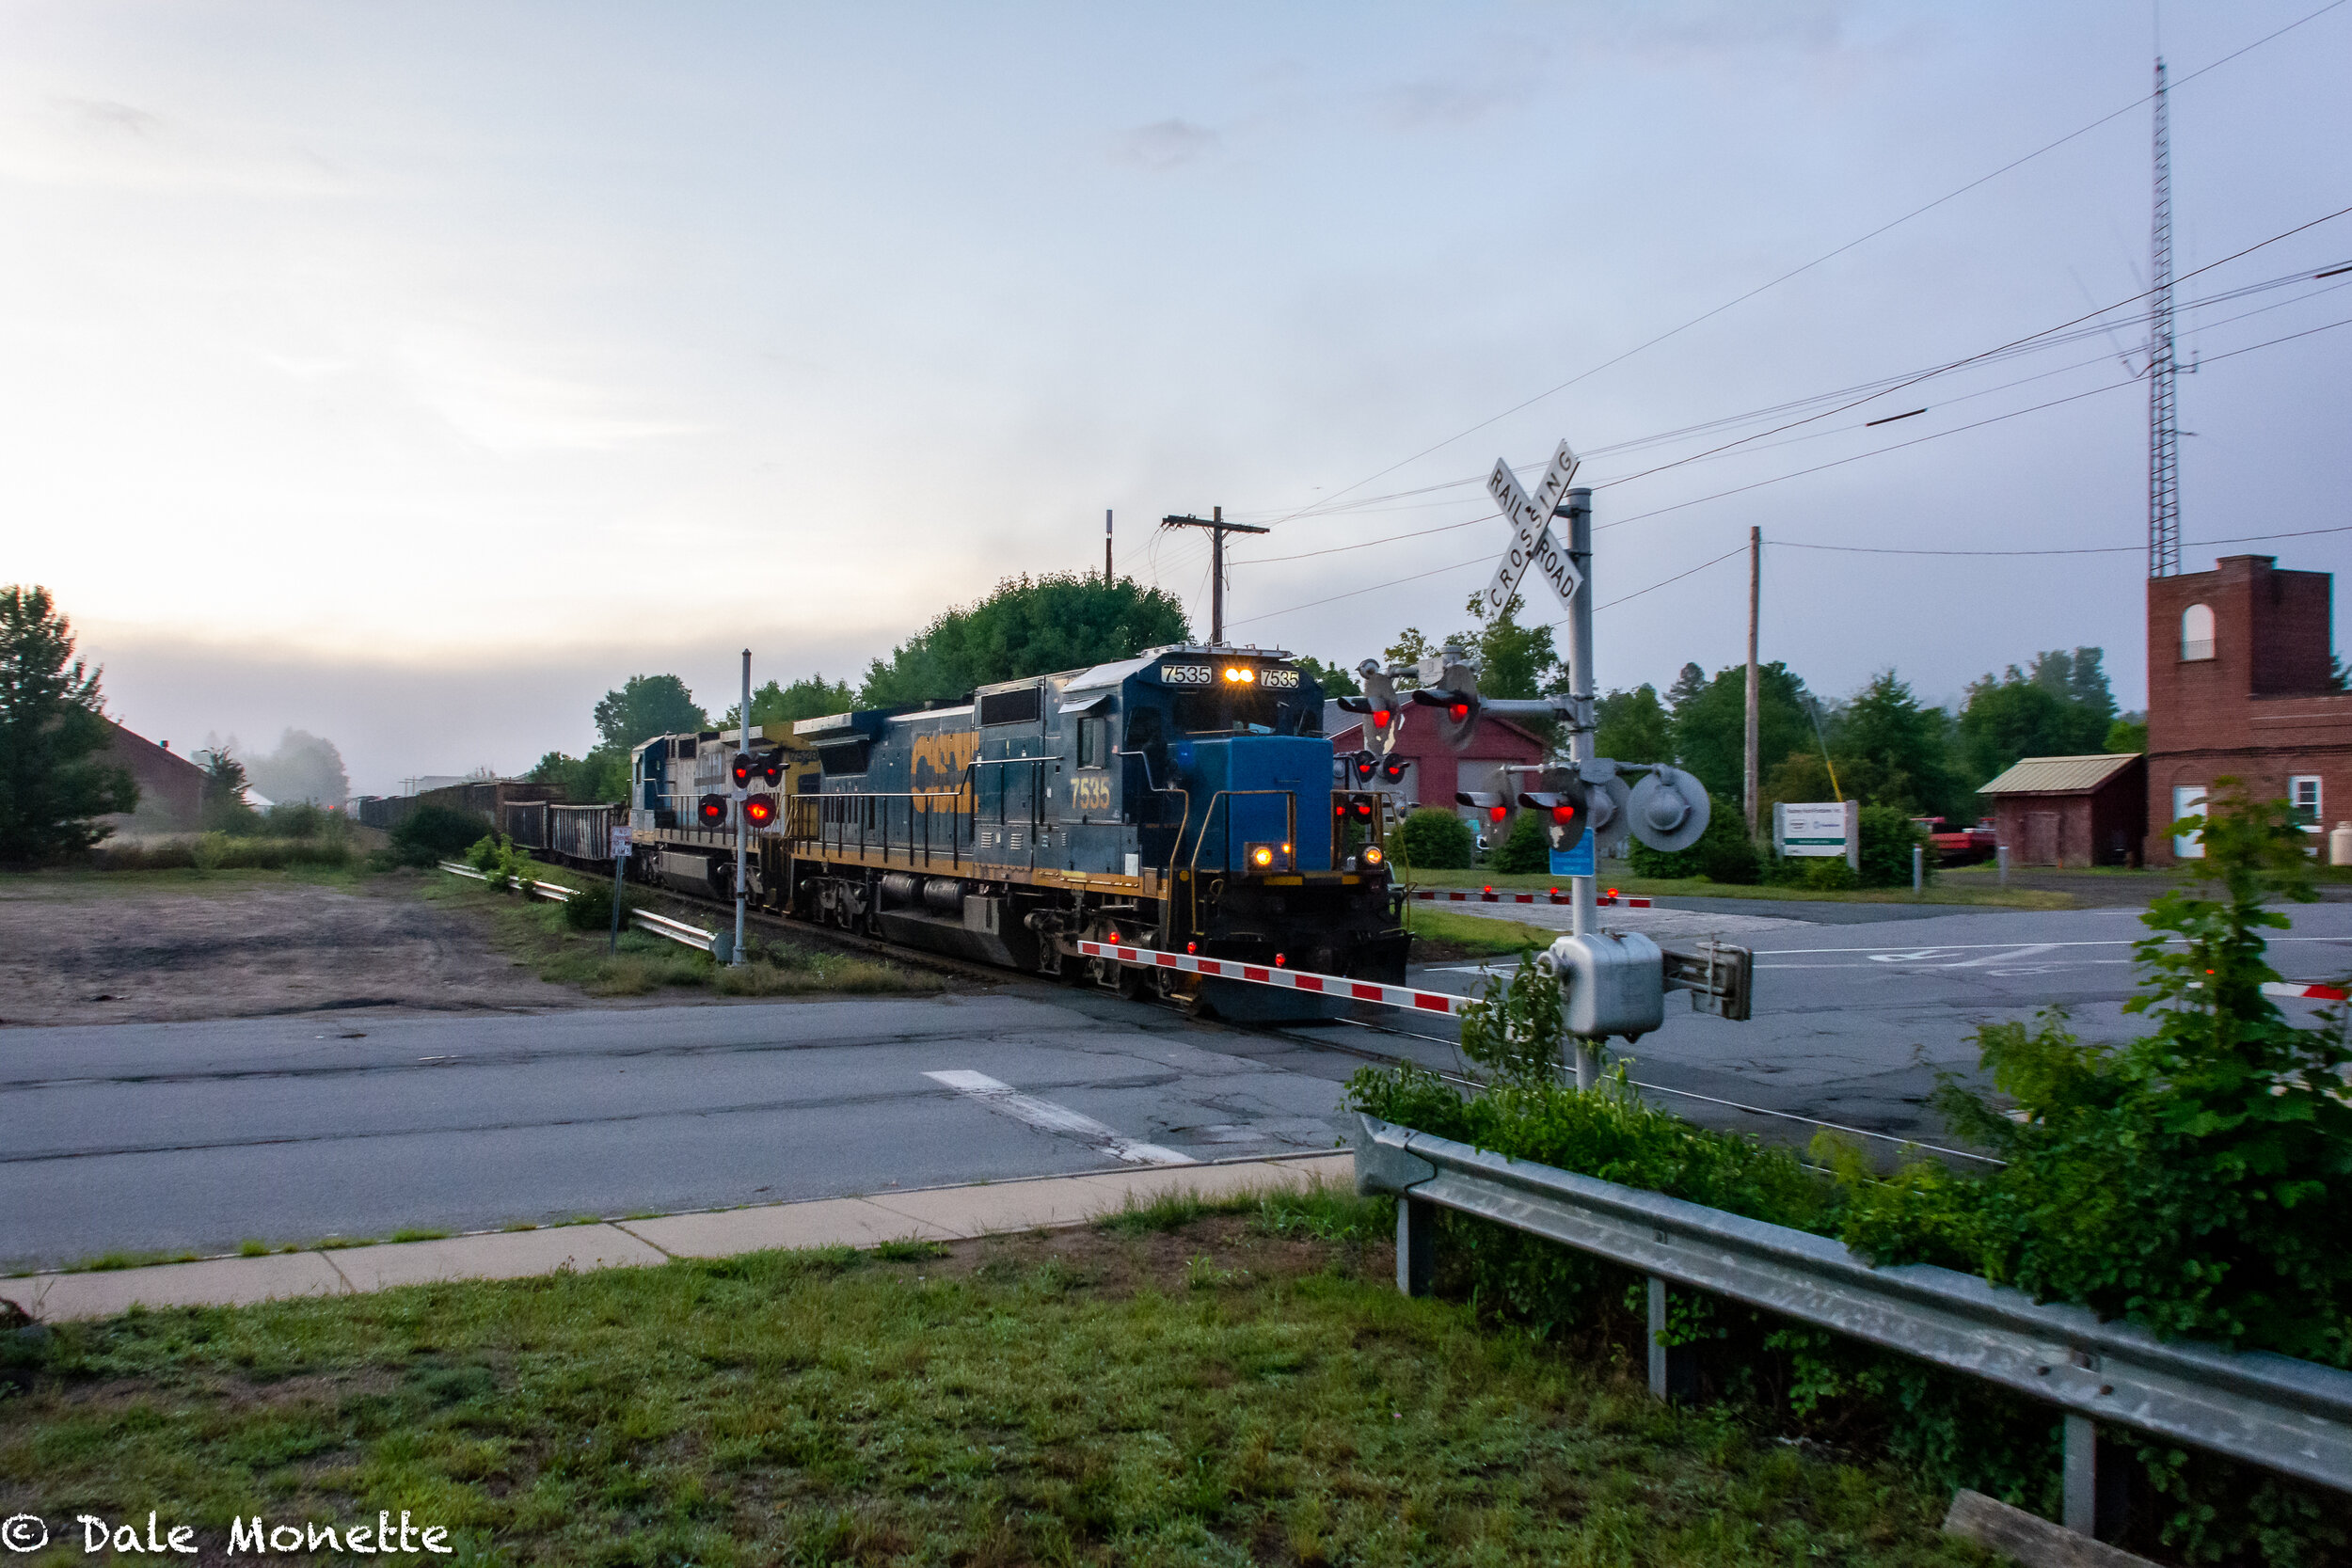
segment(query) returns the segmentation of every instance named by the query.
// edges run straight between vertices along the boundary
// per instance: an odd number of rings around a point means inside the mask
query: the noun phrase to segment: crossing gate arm
[[[1082,940],[1074,945],[1084,955],[1139,967],[1163,969],[1335,997],[1420,1012],[1458,1016],[1475,998],[1334,975],[1160,950]]]
[[[2342,1491],[2352,1491],[2352,1372],[2268,1353],[2233,1352],[2193,1341],[2167,1341],[2124,1322],[2103,1322],[2081,1307],[2037,1303],[2022,1291],[1933,1265],[1874,1266],[1835,1240],[1474,1148],[1358,1114],[1355,1149],[1358,1190],[1451,1208],[1578,1248],[1673,1284],[1721,1295],[2007,1387],[2081,1418],[2173,1440]]]
[[[1457,902],[1538,904],[1567,906],[1574,903],[1572,895],[1555,893],[1496,893],[1490,889],[1480,891],[1436,889],[1410,890],[1409,897],[1420,900]],[[1606,894],[1596,895],[1595,902],[1597,907],[1651,908],[1653,904],[1650,898]]]

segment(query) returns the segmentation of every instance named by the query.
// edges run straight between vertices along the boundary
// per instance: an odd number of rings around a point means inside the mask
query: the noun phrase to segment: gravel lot
[[[422,898],[423,873],[326,878],[229,871],[0,876],[0,1026],[184,1021],[356,1009],[537,1011],[591,1005],[579,991],[545,983],[490,946],[485,922]]]

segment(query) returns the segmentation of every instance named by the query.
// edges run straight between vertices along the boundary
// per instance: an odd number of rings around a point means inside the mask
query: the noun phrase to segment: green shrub
[[[259,832],[263,836],[281,839],[340,839],[349,832],[350,819],[309,801],[297,801],[275,805],[260,818]]]
[[[1550,848],[1549,832],[1545,813],[1534,809],[1522,809],[1514,816],[1508,834],[1490,855],[1490,868],[1499,873],[1514,874],[1530,873],[1541,874],[1549,871]]]
[[[612,924],[614,896],[612,881],[598,877],[590,880],[563,906],[563,916],[565,924],[574,930],[591,932],[610,931]],[[637,901],[628,889],[624,888],[621,899],[621,923],[627,927],[629,913],[636,906]]]
[[[2115,1045],[2082,1043],[2058,1013],[1979,1030],[1979,1055],[2005,1104],[1944,1078],[1934,1102],[1954,1132],[2007,1162],[1981,1176],[1919,1161],[1887,1174],[1825,1132],[1814,1144],[1828,1177],[1745,1139],[1696,1130],[1635,1100],[1622,1080],[1591,1096],[1565,1089],[1552,1065],[1555,1033],[1529,971],[1495,979],[1463,1021],[1463,1053],[1494,1073],[1493,1085],[1469,1101],[1424,1069],[1360,1071],[1346,1088],[1351,1108],[1480,1147],[1840,1239],[1875,1263],[1936,1263],[2174,1335],[2352,1368],[2352,1038],[2340,1016],[2300,1028],[2267,1001],[2264,931],[2290,924],[2264,903],[2314,897],[2304,835],[2284,801],[2257,802],[2222,779],[2200,828],[2207,854],[2189,867],[2207,886],[2169,892],[2143,915],[2142,984],[2125,1010],[2153,1017],[2152,1035]],[[1802,1430],[1881,1442],[1939,1486],[1967,1485],[2050,1515],[2058,1504],[2058,1445],[2049,1410],[1975,1382],[1724,1302],[1693,1299],[1669,1326],[1669,1342],[1736,1341],[1701,1365],[1715,1392],[1761,1402]],[[2121,1434],[2140,1502],[2133,1541],[2187,1561],[2328,1562],[2352,1545],[2338,1500],[2275,1476]],[[1630,1275],[1488,1222],[1445,1213],[1446,1266],[1477,1302],[1549,1329],[1580,1321],[1629,1322]]]
[[[1928,832],[1908,812],[1899,807],[1872,805],[1861,808],[1858,885],[1868,887],[1910,886],[1913,874],[1913,847],[1927,848]],[[1923,878],[1932,881],[1935,872],[1935,855],[1923,853]]]
[[[415,807],[389,831],[392,857],[398,863],[428,866],[464,852],[483,835],[484,824],[480,817],[436,804],[425,804]]]
[[[1476,838],[1471,829],[1451,811],[1426,806],[1409,814],[1396,831],[1392,852],[1409,869],[1467,869],[1472,864]]]
[[[502,889],[527,888],[536,879],[540,867],[525,851],[503,835],[493,833],[483,837],[470,846],[465,853],[465,863],[483,874],[492,887]]]
[[[1728,885],[1754,885],[1762,875],[1762,854],[1747,833],[1743,813],[1738,804],[1711,795],[1708,824],[1698,842],[1686,850],[1669,852],[1653,849],[1633,839],[1628,848],[1629,863],[1635,875],[1661,879],[1702,878]]]

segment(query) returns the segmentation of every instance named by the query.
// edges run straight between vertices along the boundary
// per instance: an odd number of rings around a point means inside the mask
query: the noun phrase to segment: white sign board
[[[610,832],[610,847],[611,858],[618,861],[629,857],[632,845],[632,829],[628,824],[612,826]]]
[[[1489,615],[1498,613],[1517,591],[1524,574],[1533,564],[1550,585],[1565,608],[1582,581],[1549,527],[1549,521],[1581,463],[1564,439],[1532,498],[1522,491],[1506,461],[1499,460],[1486,484],[1490,495],[1513,529],[1513,538],[1483,596]]]
[[[1852,868],[1859,870],[1859,804],[1856,800],[1807,803],[1775,803],[1773,826],[1775,849],[1785,857],[1843,857]]]

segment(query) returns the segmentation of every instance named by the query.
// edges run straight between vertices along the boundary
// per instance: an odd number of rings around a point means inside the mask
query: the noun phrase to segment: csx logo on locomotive
[[[977,749],[977,736],[970,731],[919,735],[914,737],[911,757],[914,786],[918,793],[913,806],[920,812],[971,810],[973,793],[964,774]],[[935,792],[961,791],[955,800],[942,799]]]
[[[1082,775],[1073,780],[1072,787],[1073,809],[1079,811],[1109,811],[1112,806],[1111,784],[1107,775]]]

